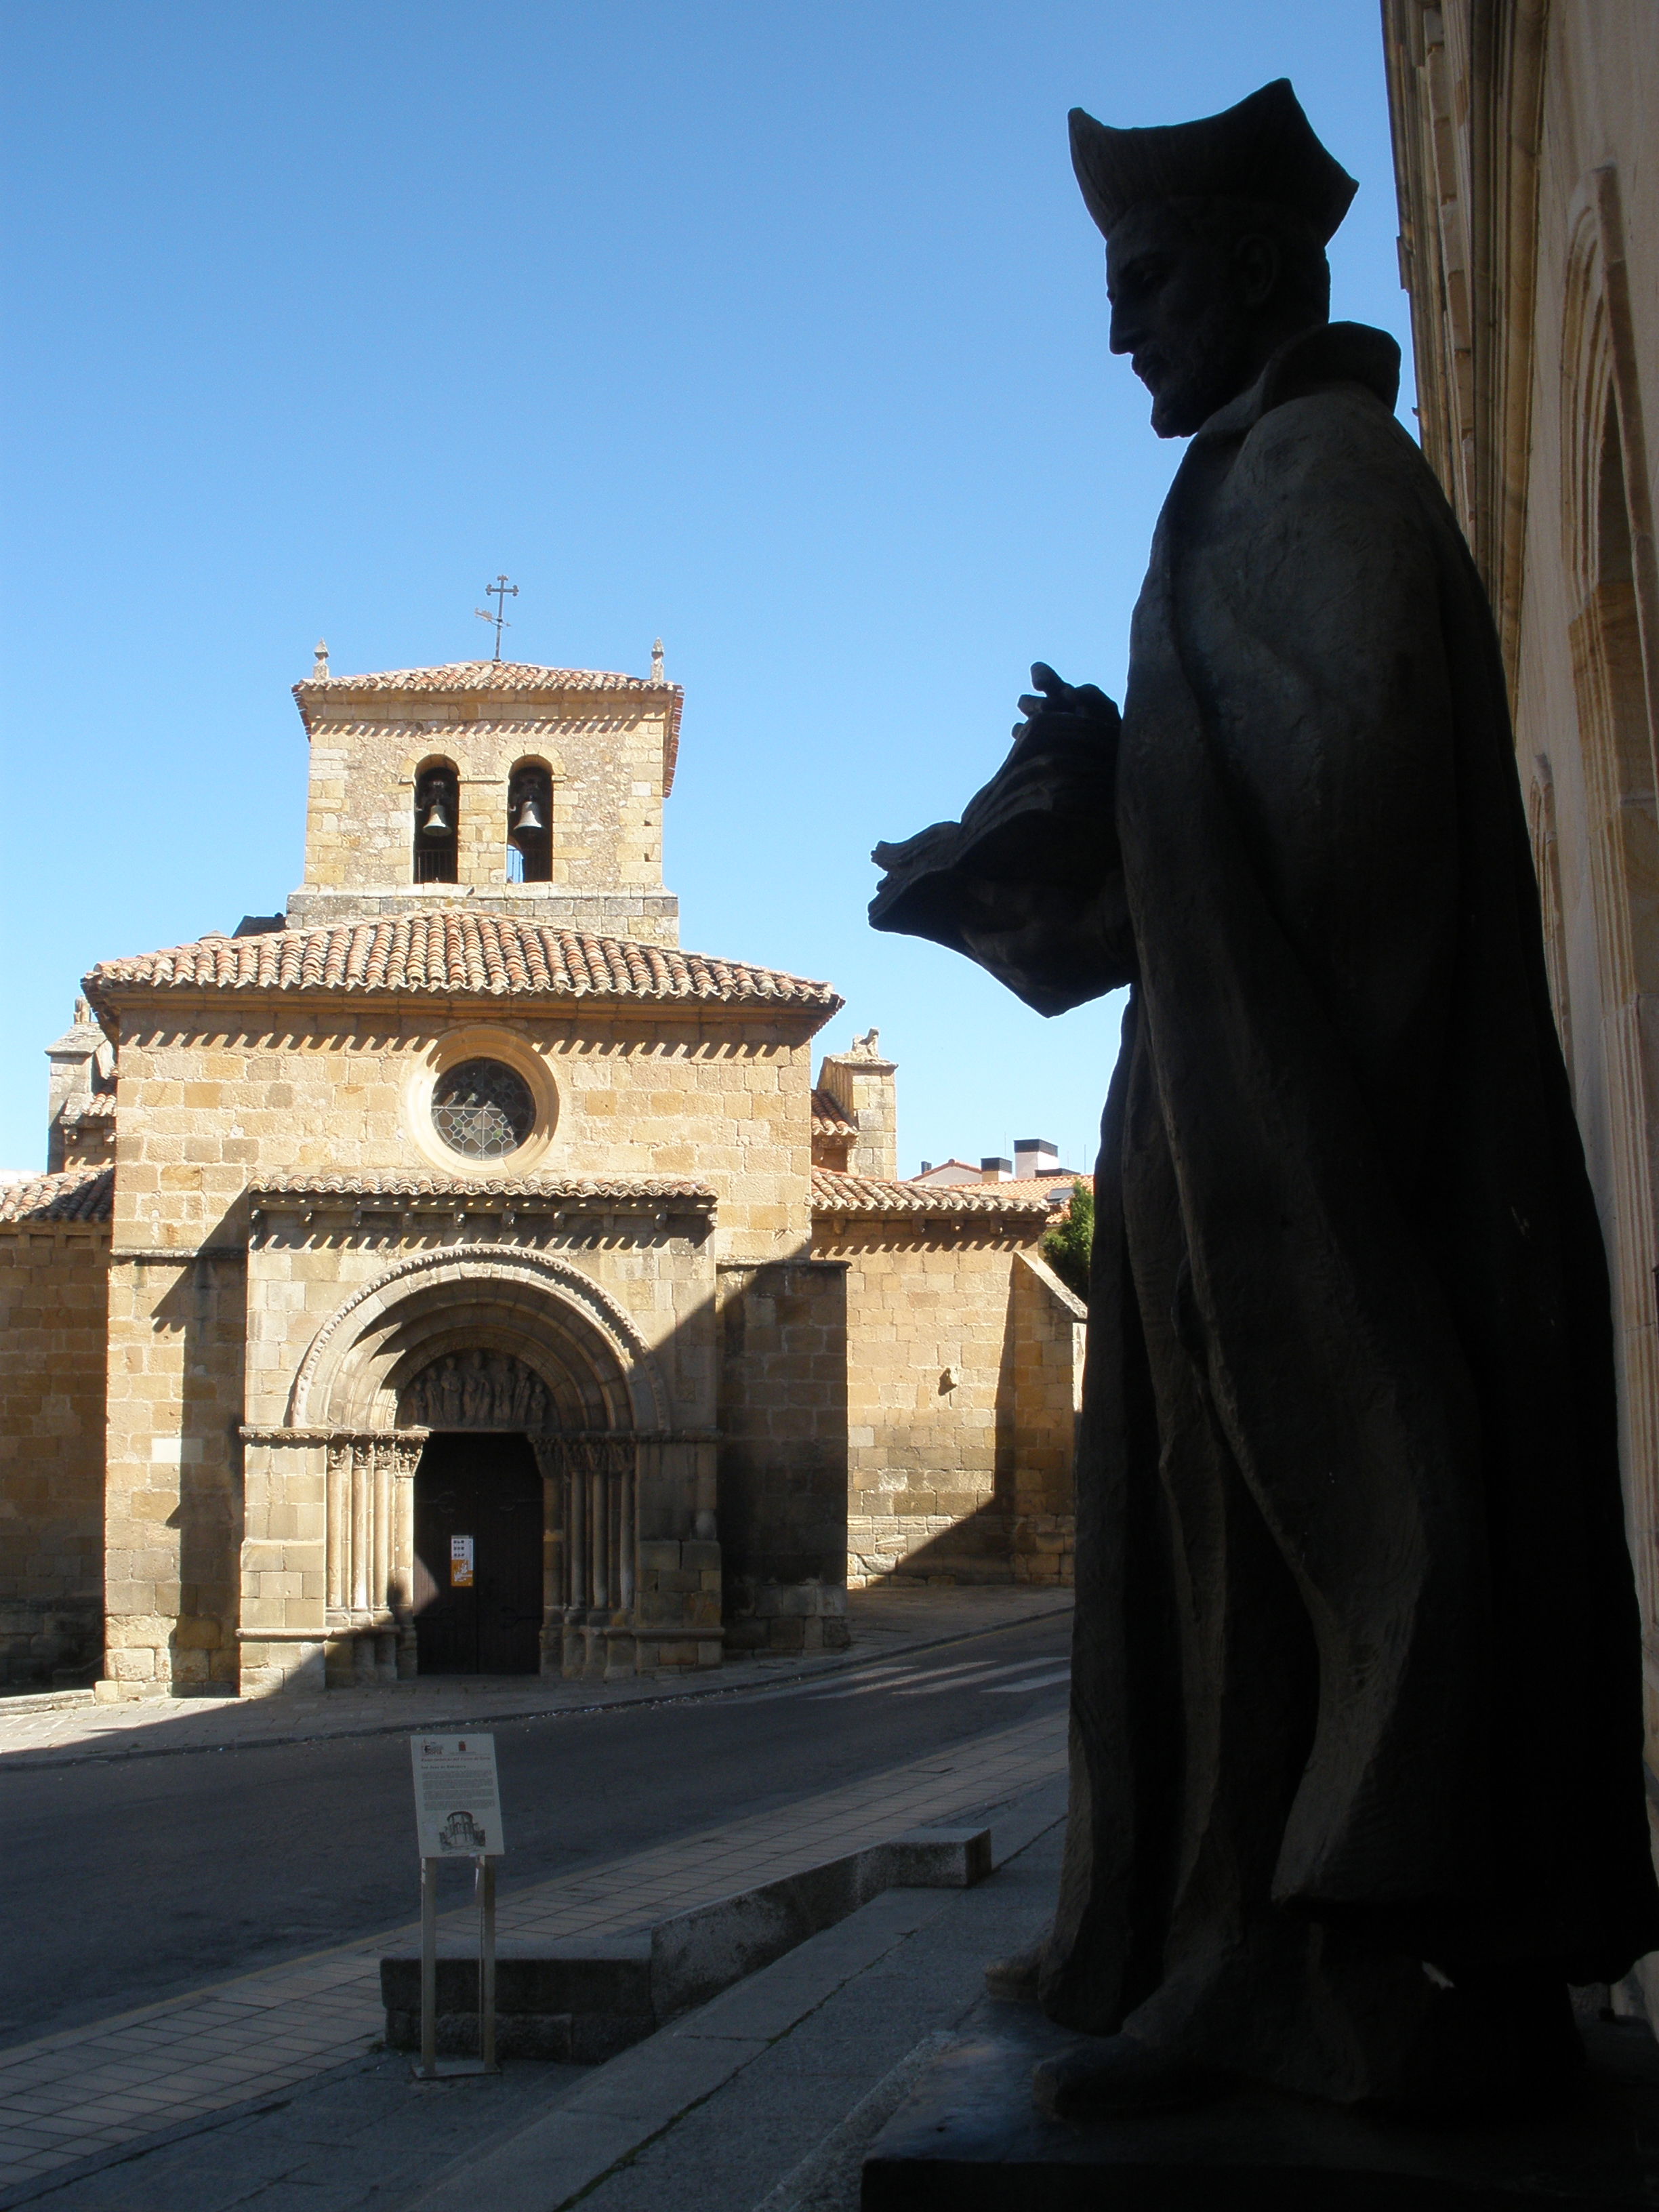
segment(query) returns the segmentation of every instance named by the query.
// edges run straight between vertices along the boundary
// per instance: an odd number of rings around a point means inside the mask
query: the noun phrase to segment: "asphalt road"
[[[409,1921],[419,1909],[408,1740],[401,1734],[23,1770],[0,1764],[0,2046],[82,2023]],[[494,1724],[508,1851],[501,1875],[502,1893],[844,1784],[1062,1705],[1070,1621],[1063,1613],[805,1685]]]

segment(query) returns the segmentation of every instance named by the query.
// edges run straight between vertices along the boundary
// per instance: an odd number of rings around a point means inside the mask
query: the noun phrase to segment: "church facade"
[[[94,1680],[106,1698],[404,1681],[424,1671],[617,1676],[844,1642],[848,1581],[1068,1579],[1071,1461],[1083,1311],[1040,1258],[1053,1192],[1030,1182],[935,1188],[897,1180],[894,1068],[873,1033],[813,1069],[814,1037],[842,1006],[827,983],[679,950],[677,902],[662,883],[662,822],[678,747],[681,695],[662,678],[479,663],[340,678],[323,653],[295,696],[311,754],[304,878],[285,915],[94,969],[70,1030],[51,1047],[47,1173],[0,1193],[1,1661],[13,1680]]]
[[[1383,0],[1384,40],[1401,219],[1401,277],[1410,295],[1422,444],[1462,525],[1498,618],[1539,884],[1551,991],[1601,1214],[1612,1274],[1628,1528],[1644,1619],[1649,1767],[1659,1774],[1659,578],[1653,517],[1659,494],[1659,174],[1650,88],[1659,70],[1659,13],[1645,0],[1541,0],[1505,8],[1472,0]]]

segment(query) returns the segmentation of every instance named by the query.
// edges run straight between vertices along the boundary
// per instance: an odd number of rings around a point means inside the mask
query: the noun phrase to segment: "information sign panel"
[[[464,1736],[414,1736],[411,1744],[420,1855],[424,1858],[501,1854],[504,1850],[493,1735],[470,1735]]]
[[[450,1583],[452,1588],[471,1588],[474,1583],[474,1538],[471,1534],[456,1534],[450,1537]]]

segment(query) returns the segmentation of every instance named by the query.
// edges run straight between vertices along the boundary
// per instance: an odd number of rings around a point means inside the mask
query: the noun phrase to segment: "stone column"
[[[244,1694],[389,1682],[415,1674],[413,1484],[425,1431],[354,1432],[333,1429],[246,1429],[246,1532],[242,1549],[241,1684]]]

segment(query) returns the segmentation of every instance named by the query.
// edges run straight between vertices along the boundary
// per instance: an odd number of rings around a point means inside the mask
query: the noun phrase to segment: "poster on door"
[[[504,1849],[493,1735],[471,1735],[465,1736],[415,1736],[411,1741],[419,1851],[423,1857],[499,1855]]]
[[[474,1537],[471,1534],[456,1534],[450,1537],[450,1585],[452,1589],[471,1589],[474,1583]]]

